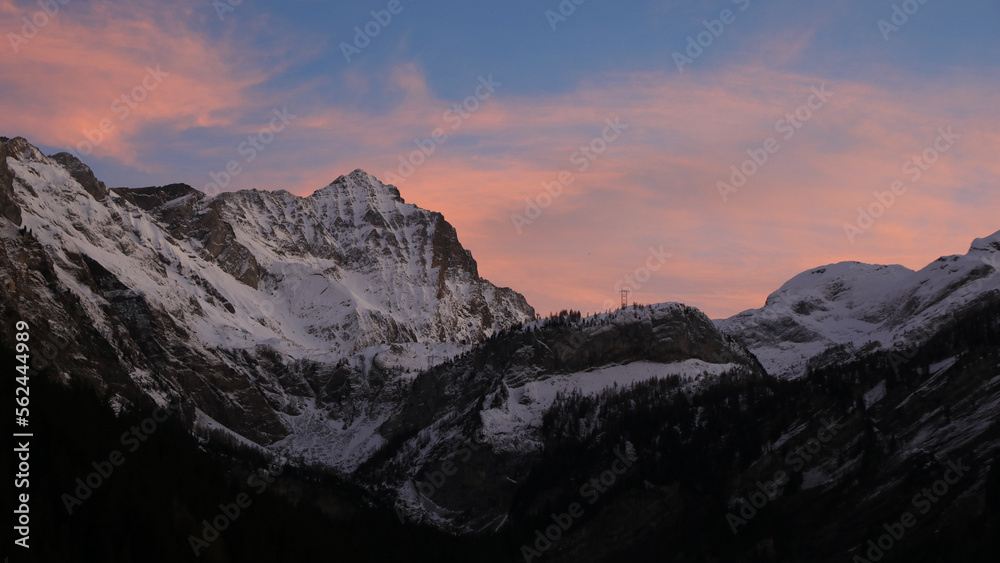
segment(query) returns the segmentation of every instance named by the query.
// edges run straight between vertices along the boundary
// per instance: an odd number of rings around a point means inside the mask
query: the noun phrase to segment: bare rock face
[[[6,138],[0,138],[0,215],[18,226],[21,224],[21,211],[14,200],[14,193],[13,186],[14,174],[7,164],[7,158],[10,153],[8,146],[10,140]]]

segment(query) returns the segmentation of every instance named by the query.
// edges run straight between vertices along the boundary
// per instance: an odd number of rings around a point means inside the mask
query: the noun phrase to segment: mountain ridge
[[[744,311],[726,319],[715,319],[716,325],[753,351],[773,375],[800,378],[811,359],[833,347],[844,346],[858,349],[871,342],[889,348],[915,344],[915,339],[930,336],[936,319],[944,318],[973,303],[985,294],[1000,291],[1000,231],[988,236],[974,239],[966,254],[943,256],[917,271],[898,265],[879,265],[848,261],[811,268],[793,277],[768,296],[763,307]]]

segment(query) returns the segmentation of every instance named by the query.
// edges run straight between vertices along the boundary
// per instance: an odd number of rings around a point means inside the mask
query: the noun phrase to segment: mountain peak
[[[23,137],[15,137],[6,141],[7,149],[7,156],[11,157],[23,162],[46,162],[46,157],[42,152]]]
[[[400,203],[405,203],[398,190],[395,186],[382,183],[374,176],[361,169],[356,169],[348,175],[341,175],[327,186],[313,193],[313,197],[333,193],[339,196],[346,196],[350,199],[355,199],[359,197],[370,198],[388,197],[393,201]]]

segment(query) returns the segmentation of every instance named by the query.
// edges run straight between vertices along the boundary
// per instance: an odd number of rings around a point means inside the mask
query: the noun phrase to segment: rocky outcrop
[[[7,164],[7,158],[10,154],[8,149],[9,139],[5,138],[0,138],[0,215],[18,226],[21,224],[21,211],[14,200],[14,191],[13,186],[14,174]]]
[[[115,195],[123,198],[145,211],[151,211],[158,210],[158,215],[163,218],[169,226],[179,221],[178,215],[194,211],[194,205],[182,205],[175,203],[181,198],[190,197],[189,204],[204,197],[202,193],[186,184],[177,183],[159,187],[135,188],[115,188],[111,190]],[[168,202],[176,202],[169,208],[165,206]]]
[[[97,200],[102,200],[108,195],[109,191],[105,184],[96,178],[92,170],[75,156],[69,153],[63,152],[51,156],[50,158],[61,165],[85,190]]]
[[[196,240],[206,254],[206,258],[213,261],[238,281],[252,288],[257,288],[262,274],[261,268],[253,254],[237,240],[233,229],[220,212],[220,204],[185,184],[172,184],[166,186],[135,189],[114,189],[116,194],[157,217],[175,238]]]

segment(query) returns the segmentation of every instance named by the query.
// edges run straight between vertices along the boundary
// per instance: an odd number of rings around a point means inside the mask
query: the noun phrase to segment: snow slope
[[[575,373],[554,375],[545,379],[529,382],[521,386],[507,389],[507,398],[502,405],[482,411],[483,438],[498,451],[526,451],[539,450],[543,446],[540,432],[543,414],[552,406],[557,394],[567,395],[574,392],[584,395],[597,395],[608,389],[625,388],[634,384],[675,375],[681,376],[687,386],[697,385],[699,379],[719,375],[738,366],[732,363],[716,364],[694,359],[664,364],[644,361],[640,361],[622,365],[613,365]]]

